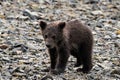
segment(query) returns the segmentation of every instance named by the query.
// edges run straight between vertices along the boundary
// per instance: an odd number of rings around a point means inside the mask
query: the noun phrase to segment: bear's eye
[[[55,39],[55,35],[51,37],[53,38],[54,39]]]
[[[43,36],[46,38],[47,38],[47,35]]]

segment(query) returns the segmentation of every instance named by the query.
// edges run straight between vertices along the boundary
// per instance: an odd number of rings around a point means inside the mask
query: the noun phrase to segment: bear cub
[[[91,31],[88,27],[83,24],[82,24],[80,20],[70,20],[72,21],[64,22],[60,21],[52,22],[48,24],[46,22],[42,21],[40,21],[40,28],[41,26],[43,36],[47,47],[49,52],[51,62],[50,69],[49,71],[53,74],[59,74],[64,72],[68,59],[70,55],[70,54],[75,57],[77,61],[76,62],[75,67],[82,65],[82,68],[78,68],[77,71],[82,71],[84,73],[88,73],[92,68],[92,56],[93,40],[93,36]]]

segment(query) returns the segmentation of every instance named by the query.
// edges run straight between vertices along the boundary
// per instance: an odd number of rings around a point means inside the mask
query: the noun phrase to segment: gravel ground
[[[103,80],[120,80],[120,0],[113,0],[111,3],[111,0],[95,0],[91,1],[87,0],[37,0],[0,0],[0,80],[48,80],[47,78],[51,78],[49,80]],[[47,68],[50,64],[49,56],[43,39],[39,25],[39,21],[42,20],[46,20],[44,21],[50,22],[58,20],[67,21],[71,20],[73,19],[81,19],[81,21],[87,25],[92,29],[94,37],[93,61],[94,66],[93,67],[93,68],[89,74],[85,74],[78,72],[76,72],[76,68],[74,68],[75,58],[71,56],[68,63],[65,73],[60,75],[50,75],[49,73],[43,72],[41,70]]]

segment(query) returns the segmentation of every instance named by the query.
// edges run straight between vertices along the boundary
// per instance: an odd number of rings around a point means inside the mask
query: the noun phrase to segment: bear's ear
[[[47,25],[47,23],[43,21],[40,21],[40,26],[43,31],[45,29]]]
[[[59,30],[63,30],[64,26],[65,28],[66,23],[64,22],[60,22],[58,25]]]

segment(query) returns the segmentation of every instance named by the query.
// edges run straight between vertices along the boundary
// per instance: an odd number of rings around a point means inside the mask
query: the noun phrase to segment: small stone
[[[91,14],[96,15],[103,15],[103,12],[99,10],[95,10],[97,11],[92,11]]]
[[[6,19],[11,20],[15,19],[20,20],[28,20],[28,17],[27,16],[19,15],[10,15],[6,17]]]
[[[6,18],[6,19],[11,20],[15,19],[15,16],[13,15],[8,15]]]
[[[22,51],[18,50],[17,49],[16,54],[22,54]]]
[[[92,31],[92,34],[96,35],[97,33],[94,31]]]
[[[19,75],[19,77],[22,76],[22,77],[27,75],[24,73],[18,73],[16,72],[11,75],[14,76],[18,77]]]
[[[26,16],[21,15],[17,15],[16,18],[16,19],[21,20],[27,20],[30,19]]]
[[[1,44],[0,47],[0,49],[7,49],[9,46],[6,44]]]
[[[111,38],[113,38],[113,39],[117,37],[118,36],[114,33],[110,33]]]
[[[111,39],[112,38],[108,35],[105,35],[104,39],[107,40]]]
[[[53,80],[53,78],[51,76],[47,75],[45,76],[40,80]]]
[[[2,57],[2,60],[5,61],[9,62],[10,61],[9,57]]]
[[[33,43],[35,42],[27,42],[27,44],[25,45],[27,45],[29,49],[33,49],[37,50],[41,48],[42,47],[44,46],[38,46],[40,45]]]
[[[8,34],[3,32],[0,34],[0,36],[3,38],[8,37]]]
[[[112,70],[111,74],[116,74],[120,75],[120,69],[116,69]]]
[[[116,33],[118,35],[120,35],[120,30],[117,30]]]
[[[97,3],[101,0],[84,0],[84,3],[88,4],[89,3],[94,4],[92,3]]]
[[[25,16],[29,16],[31,20],[32,19],[33,20],[38,19],[42,19],[38,13],[36,12],[31,12],[30,10],[26,9],[23,11],[23,15]]]
[[[116,42],[114,43],[115,47],[116,47],[120,48],[120,42]]]
[[[103,24],[99,22],[100,23],[97,23],[96,27],[103,28]]]
[[[101,42],[98,42],[97,45],[99,46],[103,46],[105,44]]]
[[[120,35],[116,35],[118,36],[116,37],[120,39]]]
[[[69,3],[72,8],[76,8],[77,1],[75,0],[70,0]]]
[[[5,18],[5,16],[1,14],[0,13],[0,18],[3,19]]]

